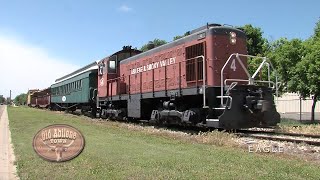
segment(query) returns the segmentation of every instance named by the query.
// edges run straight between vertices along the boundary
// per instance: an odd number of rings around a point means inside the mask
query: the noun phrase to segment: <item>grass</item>
[[[310,125],[319,124],[319,121],[316,121],[313,123],[312,124],[310,120],[303,120],[301,121],[293,119],[287,118],[281,118],[281,120],[279,124],[282,125],[295,126]]]
[[[314,124],[310,124],[302,123],[298,121],[289,119],[281,119],[281,122],[279,123],[277,131],[281,132],[292,133],[310,134],[315,135],[320,135],[320,124],[318,123]]]
[[[299,126],[304,125],[299,121],[295,120],[286,118],[281,118],[281,120],[279,124],[280,125],[295,126]]]
[[[131,125],[115,122],[102,122],[91,121],[86,118],[35,109],[19,107],[18,108],[8,107],[12,139],[14,144],[18,174],[21,179],[319,179],[319,165],[309,163],[299,160],[270,155],[249,153],[241,148],[234,148],[232,144],[228,145],[229,139],[234,137],[222,132],[214,132],[188,136],[181,132],[170,133],[166,130],[162,130]],[[86,145],[83,152],[76,158],[64,163],[51,163],[39,158],[32,149],[32,139],[39,129],[55,123],[62,123],[72,125],[82,132],[86,140]],[[216,143],[217,138],[221,140]]]

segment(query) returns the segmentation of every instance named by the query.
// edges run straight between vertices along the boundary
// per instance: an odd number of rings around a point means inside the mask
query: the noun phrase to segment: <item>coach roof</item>
[[[96,61],[94,61],[94,62],[83,67],[69,74],[55,80],[55,84],[71,78],[86,72],[91,70],[98,69],[98,66]]]

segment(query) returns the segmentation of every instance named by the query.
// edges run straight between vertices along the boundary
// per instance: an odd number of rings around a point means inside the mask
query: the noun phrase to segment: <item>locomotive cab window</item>
[[[102,62],[99,66],[99,75],[103,75],[104,74],[105,64],[103,63]]]
[[[115,55],[111,57],[110,58],[108,62],[108,73],[116,73],[117,67],[116,69],[117,65],[117,56]]]
[[[116,65],[115,67],[116,62],[114,61],[109,61],[109,65],[110,69],[115,69]]]

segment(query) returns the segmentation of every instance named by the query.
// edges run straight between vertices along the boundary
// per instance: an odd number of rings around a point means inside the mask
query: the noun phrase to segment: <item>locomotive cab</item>
[[[128,93],[128,86],[125,82],[126,77],[121,73],[120,66],[120,62],[123,60],[138,54],[142,52],[136,49],[132,49],[131,46],[124,46],[123,49],[115,53],[110,56],[103,59],[99,62],[98,79],[98,91],[97,106],[101,109],[100,113],[104,116],[107,114],[119,114],[119,111],[113,109],[117,103],[112,103],[114,96],[121,97],[119,96]],[[121,104],[123,102],[119,101],[118,103]]]
[[[117,56],[115,55],[111,57],[110,58],[110,59],[103,61],[99,64],[99,76],[101,76],[105,74],[114,74],[118,71],[116,71],[117,64],[116,66],[117,62]]]
[[[141,51],[134,49],[131,48],[131,46],[124,46],[122,50],[115,53],[110,56],[103,59],[99,62],[98,81],[98,97],[102,98],[103,97],[110,97],[112,96],[126,93],[126,86],[124,82],[123,76],[120,72],[120,61],[135,55],[141,53]]]

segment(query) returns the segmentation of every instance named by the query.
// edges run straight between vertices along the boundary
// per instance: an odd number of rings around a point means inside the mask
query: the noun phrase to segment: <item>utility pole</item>
[[[302,97],[300,96],[299,100],[300,98],[300,111],[299,109],[300,113],[299,111],[299,118],[301,123],[302,119],[302,113],[301,115],[302,111]]]
[[[10,92],[10,102],[9,102],[11,106],[11,100],[12,102],[11,97],[11,89]]]

